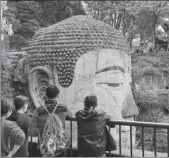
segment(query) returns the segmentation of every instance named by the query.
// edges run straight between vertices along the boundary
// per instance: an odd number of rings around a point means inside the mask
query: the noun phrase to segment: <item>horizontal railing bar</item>
[[[108,125],[110,125],[110,128],[112,124],[121,125],[136,126],[151,127],[159,128],[168,129],[169,128],[169,124],[164,123],[160,123],[148,122],[134,121],[122,121],[116,120],[118,121],[112,120],[114,121],[108,121]],[[76,121],[76,118],[69,118],[66,120]]]
[[[163,128],[168,129],[169,128],[169,124],[163,123],[156,123],[148,122],[134,121],[108,121],[108,124],[115,124],[122,125],[126,125],[131,126],[129,125],[135,126],[139,126],[150,127]]]
[[[66,120],[71,121],[77,121],[76,118],[70,117],[72,118],[68,117],[70,118],[66,118]]]

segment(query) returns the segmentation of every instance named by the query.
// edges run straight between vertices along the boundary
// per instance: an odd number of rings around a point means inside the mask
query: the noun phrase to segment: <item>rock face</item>
[[[167,123],[169,122],[169,67],[169,58],[168,56],[169,52],[158,52],[158,54],[150,54],[152,53],[140,55],[134,54],[133,54],[132,58],[133,74],[134,88],[135,86],[134,92],[134,97],[139,108],[139,115],[137,116],[137,120],[140,121],[154,122]],[[166,148],[167,140],[167,131],[158,129],[157,132],[157,151],[162,152],[167,151],[167,146]],[[148,128],[144,130],[146,131],[145,140],[146,149],[149,150],[153,150],[153,129]],[[140,129],[137,129],[137,133],[138,139],[141,137],[141,133]],[[139,144],[138,146],[142,145],[138,143]]]
[[[1,97],[4,98],[13,97],[14,89],[12,87],[12,74],[11,74],[12,72],[11,61],[7,62],[9,60],[7,56],[3,54],[0,56],[2,57],[1,60]]]
[[[20,58],[21,60],[25,58],[27,53],[25,52],[12,52],[8,53],[2,53],[1,57],[1,97],[4,98],[9,98],[14,99],[15,96],[20,95],[24,95],[28,97],[29,99],[29,107],[30,109],[34,109],[36,107],[34,106],[29,93],[28,84],[27,80],[28,76],[25,76],[26,74],[24,69],[24,72],[20,70],[19,74],[22,73],[22,79],[18,76],[16,68],[20,65],[19,63]],[[24,76],[23,74],[24,73]]]
[[[15,73],[15,70],[18,64],[18,62],[24,55],[25,54],[21,52],[19,53],[15,52],[15,53],[10,52],[12,53],[7,53],[3,54],[2,52],[1,65],[1,87],[2,85],[1,94],[2,98],[6,98],[11,97],[13,98],[18,92],[16,92],[15,86],[16,86],[14,82],[13,81]],[[22,93],[24,94],[24,90]]]

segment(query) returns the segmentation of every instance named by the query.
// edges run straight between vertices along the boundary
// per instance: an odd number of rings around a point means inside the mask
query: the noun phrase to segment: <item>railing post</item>
[[[157,153],[156,144],[156,128],[154,126],[154,142],[153,140],[154,146],[154,156],[157,157]]]
[[[119,125],[119,156],[121,156],[121,125]]]
[[[132,147],[133,149],[132,144],[132,125],[130,125],[130,152],[131,158],[133,156],[133,152]]]
[[[33,139],[31,135],[31,152],[33,149]]]
[[[142,157],[144,157],[144,126],[140,126],[142,127]]]
[[[72,120],[70,120],[70,127],[71,139],[71,149],[70,154],[72,158]]]
[[[109,157],[111,157],[111,150],[109,150]],[[108,126],[109,128],[109,133],[110,131],[110,125]]]
[[[168,154],[168,158],[169,156],[169,127],[167,130],[167,146],[168,152],[167,150]]]

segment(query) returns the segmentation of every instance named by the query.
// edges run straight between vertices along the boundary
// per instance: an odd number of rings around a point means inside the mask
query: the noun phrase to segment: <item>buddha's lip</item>
[[[131,129],[126,130],[125,131],[122,127],[121,132],[126,133],[124,132],[129,132],[130,130]]]

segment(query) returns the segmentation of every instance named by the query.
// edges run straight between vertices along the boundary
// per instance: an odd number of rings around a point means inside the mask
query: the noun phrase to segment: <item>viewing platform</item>
[[[118,149],[114,151],[106,151],[106,156],[109,157],[164,157],[169,157],[169,124],[159,123],[146,122],[134,121],[135,122],[129,121],[109,121],[108,123],[109,129],[110,129],[112,125],[118,125],[119,127],[119,147],[117,147]],[[132,134],[130,134],[130,147],[128,148],[124,148],[122,147],[121,136],[120,131],[121,133],[121,126],[130,126],[130,133],[132,133],[132,126],[138,126],[142,128],[142,149],[139,149],[133,148],[132,139]],[[157,152],[156,143],[157,138],[156,137],[156,130],[160,128],[161,129],[166,129],[167,131],[167,144],[166,144],[168,151],[163,153],[159,152]],[[147,151],[145,150],[144,141],[144,128],[153,128],[154,130],[154,143],[155,141],[154,147],[154,151]],[[70,148],[67,150],[66,151],[63,156],[66,157],[78,157],[78,151],[77,144],[73,142],[72,137],[72,122],[77,120],[74,118],[68,120],[66,121],[70,121],[70,135],[71,141]],[[29,149],[30,153],[30,157],[35,157],[36,151],[33,150],[35,150],[37,146],[38,138],[36,137],[30,137],[30,144]]]

